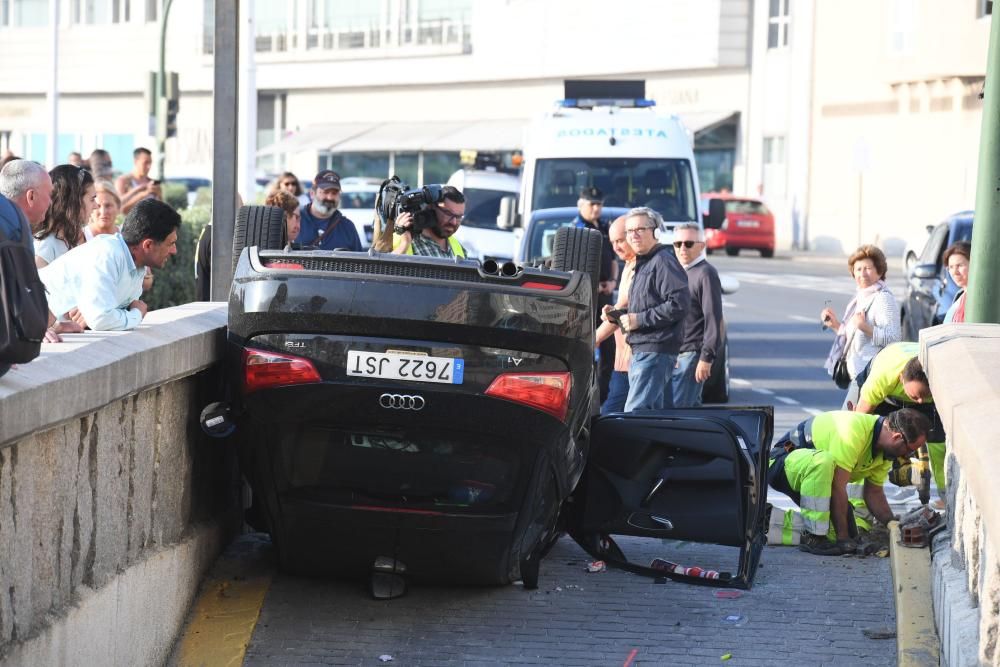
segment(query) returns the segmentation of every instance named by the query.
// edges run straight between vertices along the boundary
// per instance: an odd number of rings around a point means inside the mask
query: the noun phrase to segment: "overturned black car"
[[[664,571],[659,574],[700,583],[749,588],[765,541],[768,511],[765,476],[772,424],[770,408],[720,408],[597,416],[593,317],[600,235],[585,229],[559,229],[552,268],[357,252],[295,250],[284,244],[281,210],[244,206],[237,222],[234,246],[235,275],[229,301],[228,370],[242,471],[253,492],[252,521],[272,535],[283,570],[313,574],[362,575],[380,570],[438,581],[537,586],[540,560],[561,534],[568,532],[594,555],[632,569],[609,536],[622,535],[689,540],[740,547],[739,567],[714,581]]]

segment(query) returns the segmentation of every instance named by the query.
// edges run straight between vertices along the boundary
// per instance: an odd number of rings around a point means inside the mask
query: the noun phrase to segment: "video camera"
[[[442,201],[442,184],[429,184],[421,188],[409,189],[396,175],[382,183],[377,196],[375,206],[376,213],[383,224],[383,229],[392,228],[397,235],[409,231],[415,235],[420,233],[423,229],[435,226],[438,223],[432,206]],[[410,212],[414,218],[410,228],[402,228],[394,223],[401,212]]]

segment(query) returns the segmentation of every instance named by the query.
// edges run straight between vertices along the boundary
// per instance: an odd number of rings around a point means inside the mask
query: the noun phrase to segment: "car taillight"
[[[521,287],[534,289],[555,290],[559,290],[563,289],[564,285],[535,281],[527,281],[522,284]]]
[[[321,382],[321,377],[311,362],[303,358],[250,348],[245,348],[242,353],[244,372],[244,389],[247,394],[264,388]]]
[[[264,262],[264,267],[270,269],[300,270],[304,270],[304,265],[299,263],[276,260],[268,260]]]
[[[546,412],[565,422],[567,413],[571,386],[571,374],[567,372],[545,372],[532,374],[510,373],[502,374],[495,379],[487,390],[486,395],[517,402]]]

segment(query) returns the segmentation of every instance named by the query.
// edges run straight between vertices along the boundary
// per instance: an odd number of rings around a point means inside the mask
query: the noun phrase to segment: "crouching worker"
[[[895,457],[915,452],[925,444],[930,422],[926,416],[912,409],[901,409],[886,417],[846,411],[827,412],[803,422],[777,440],[771,451],[767,482],[771,487],[787,495],[800,507],[803,525],[800,546],[801,550],[818,555],[841,555],[856,551],[857,528],[848,495],[848,483],[863,481],[862,494],[864,505],[874,518],[885,524],[894,518],[882,488]]]

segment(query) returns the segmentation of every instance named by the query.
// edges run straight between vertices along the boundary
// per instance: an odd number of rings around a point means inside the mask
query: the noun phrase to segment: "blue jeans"
[[[628,373],[629,391],[625,406],[625,412],[640,410],[658,410],[672,407],[672,389],[669,380],[677,358],[676,354],[649,352],[634,352]]]
[[[674,408],[698,407],[702,405],[702,392],[704,384],[696,382],[695,373],[700,356],[698,351],[680,352],[677,357],[677,361],[671,377],[673,404]]]
[[[601,408],[600,415],[605,415],[611,413],[624,411],[629,389],[629,384],[628,373],[624,371],[613,371],[610,378],[608,395]]]

